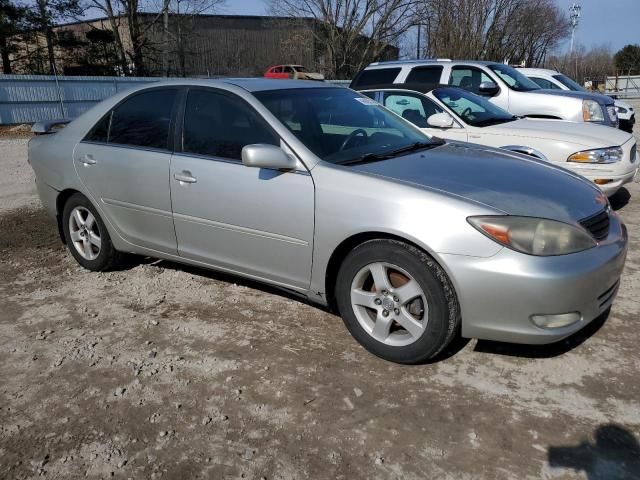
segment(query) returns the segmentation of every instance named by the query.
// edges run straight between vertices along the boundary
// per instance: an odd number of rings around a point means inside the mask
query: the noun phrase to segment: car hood
[[[569,171],[525,156],[482,146],[463,143],[447,143],[433,149],[380,161],[345,167],[358,171],[445,192],[484,204],[494,209],[510,215],[531,216],[569,222],[574,222],[601,211],[606,203],[606,198],[594,185]]]
[[[613,99],[604,95],[587,92],[573,91],[566,90],[546,89],[540,89],[538,90],[532,90],[531,93],[551,95],[555,95],[565,97],[572,97],[585,100],[592,100],[596,101],[600,104],[605,105],[614,105]]]
[[[494,135],[516,136],[526,138],[532,138],[552,140],[573,144],[580,148],[599,148],[615,146],[620,146],[629,141],[632,135],[624,131],[606,126],[584,122],[572,122],[557,120],[542,120],[525,118],[510,122],[481,128]]]

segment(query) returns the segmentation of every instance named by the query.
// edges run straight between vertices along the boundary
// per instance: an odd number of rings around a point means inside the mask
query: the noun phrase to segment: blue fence
[[[74,118],[90,108],[97,103],[117,93],[145,83],[156,82],[164,79],[157,77],[85,77],[26,75],[0,75],[0,124],[10,124],[31,123],[43,120],[62,118]],[[332,83],[348,86],[349,81],[330,81]]]

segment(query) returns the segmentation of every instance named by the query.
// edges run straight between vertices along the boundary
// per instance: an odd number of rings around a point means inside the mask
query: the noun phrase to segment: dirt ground
[[[138,259],[116,272],[97,274],[81,270],[57,238],[56,228],[39,206],[26,158],[26,139],[0,140],[0,478],[114,478],[399,479],[639,479],[640,471],[640,184],[634,183],[617,195],[613,202],[630,229],[630,251],[618,298],[610,314],[562,344],[537,348],[488,342],[458,340],[437,363],[411,367],[392,364],[369,355],[351,338],[338,317],[264,286],[235,278],[162,261]]]

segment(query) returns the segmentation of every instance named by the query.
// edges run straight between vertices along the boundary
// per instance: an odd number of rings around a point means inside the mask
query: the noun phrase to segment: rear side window
[[[109,143],[123,145],[128,145],[161,149],[169,149],[169,134],[174,104],[177,94],[177,89],[158,89],[136,94],[123,102],[113,110],[109,135]]]
[[[401,68],[383,68],[379,69],[362,70],[351,84],[352,88],[392,83],[400,72]]]
[[[96,124],[85,138],[84,140],[92,142],[107,143],[112,112],[111,111],[106,115]]]
[[[412,69],[407,78],[406,83],[418,83],[431,84],[435,85],[439,84],[443,68],[442,66],[429,66],[427,67],[416,67]]]
[[[183,128],[183,152],[239,160],[241,160],[241,149],[247,145],[260,143],[280,146],[279,138],[253,108],[237,97],[208,90],[191,90],[188,95]]]

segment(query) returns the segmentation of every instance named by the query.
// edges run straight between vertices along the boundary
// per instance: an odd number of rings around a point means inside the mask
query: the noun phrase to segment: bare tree
[[[325,73],[328,77],[341,78],[349,78],[358,70],[370,62],[379,58],[392,45],[397,44],[401,36],[414,24],[413,7],[415,0],[268,0],[271,13],[287,17],[310,18],[316,21],[313,30],[316,45],[323,50]]]

